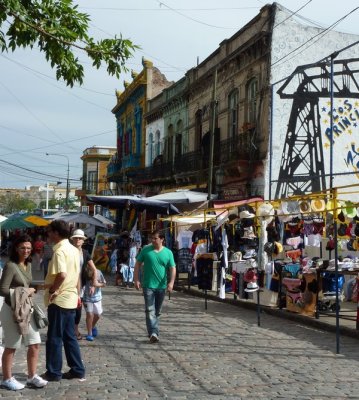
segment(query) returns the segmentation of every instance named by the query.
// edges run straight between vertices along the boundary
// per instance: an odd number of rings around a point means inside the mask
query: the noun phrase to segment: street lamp
[[[58,156],[65,157],[67,160],[67,173],[66,192],[66,196],[65,201],[66,211],[68,210],[69,206],[69,193],[70,189],[69,184],[69,158],[67,155],[58,153],[46,153],[47,156]]]

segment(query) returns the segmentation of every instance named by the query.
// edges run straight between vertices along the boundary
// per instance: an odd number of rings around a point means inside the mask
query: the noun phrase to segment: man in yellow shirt
[[[71,244],[68,239],[70,236],[70,228],[68,224],[61,220],[54,220],[48,225],[47,232],[50,241],[54,244],[53,249],[53,255],[48,266],[48,271],[45,280],[45,287],[44,302],[48,309],[48,318],[49,322],[47,335],[46,348],[46,372],[41,376],[46,376],[48,381],[58,381],[62,379],[83,379],[85,376],[85,370],[82,360],[79,345],[75,333],[75,311],[77,307],[79,299],[79,290],[80,260],[78,249]],[[63,344],[68,365],[70,369],[67,373],[62,373],[62,344]]]

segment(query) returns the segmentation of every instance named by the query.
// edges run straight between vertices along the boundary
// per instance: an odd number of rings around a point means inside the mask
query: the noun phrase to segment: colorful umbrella
[[[37,226],[43,227],[48,225],[50,222],[50,221],[38,216],[34,215],[31,215],[26,217],[25,216],[24,220],[33,224]]]
[[[36,225],[28,221],[26,221],[21,217],[9,217],[8,219],[0,223],[1,229],[4,230],[11,230],[22,229],[31,228],[35,226]]]

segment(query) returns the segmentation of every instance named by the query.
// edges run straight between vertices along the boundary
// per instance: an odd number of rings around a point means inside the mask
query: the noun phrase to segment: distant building
[[[66,195],[66,187],[61,187],[56,183],[48,183],[47,185],[43,185],[35,186],[36,185],[27,186],[23,189],[15,188],[0,188],[0,196],[17,196],[33,201],[38,208],[41,202],[46,202],[46,199],[50,200],[55,199],[61,202],[61,200],[65,201]],[[74,198],[76,189],[70,187],[69,198]]]
[[[81,189],[76,190],[75,194],[80,198],[82,208],[83,207],[87,207],[86,195],[106,195],[113,194],[114,185],[107,181],[107,168],[110,161],[116,152],[116,147],[106,146],[96,146],[89,147],[84,150],[81,158],[83,162],[82,187]],[[84,209],[82,210],[88,211],[88,209]]]

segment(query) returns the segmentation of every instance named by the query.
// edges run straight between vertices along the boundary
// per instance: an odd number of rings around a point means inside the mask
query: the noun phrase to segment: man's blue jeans
[[[81,378],[85,376],[85,369],[82,362],[80,350],[77,338],[76,337],[74,328],[75,324],[75,309],[65,309],[51,303],[48,307],[48,318],[49,322],[47,335],[46,348],[46,365],[47,373],[52,377],[62,378],[62,346],[63,344],[68,366],[70,369],[70,373],[77,377]]]
[[[159,335],[159,316],[160,316],[163,303],[166,291],[165,289],[155,289],[143,288],[144,298],[145,302],[146,324],[149,338],[153,334]]]

